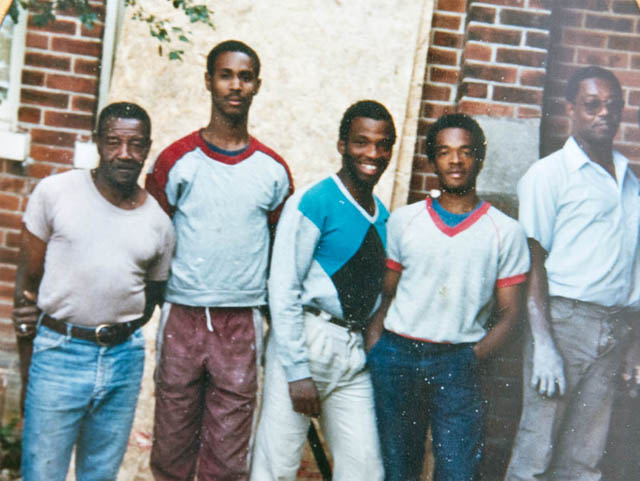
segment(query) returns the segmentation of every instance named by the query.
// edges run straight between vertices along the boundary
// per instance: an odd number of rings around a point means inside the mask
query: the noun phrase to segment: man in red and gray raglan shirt
[[[176,249],[167,288],[159,341],[161,346],[157,371],[155,419],[151,466],[156,481],[193,479],[197,467],[199,481],[244,480],[248,475],[249,451],[257,389],[257,363],[262,343],[262,316],[259,309],[266,304],[266,282],[271,232],[281,207],[293,188],[287,165],[278,155],[249,135],[247,128],[248,114],[252,99],[260,88],[259,59],[251,48],[238,41],[226,41],[213,48],[208,57],[205,84],[211,95],[211,118],[208,126],[173,143],[160,154],[145,186],[171,215],[176,232]]]

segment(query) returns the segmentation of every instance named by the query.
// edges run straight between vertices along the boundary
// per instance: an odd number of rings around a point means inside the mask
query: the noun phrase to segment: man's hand
[[[627,350],[623,358],[622,367],[622,378],[629,386],[631,390],[637,394],[638,387],[640,384],[640,341],[636,340]]]
[[[553,345],[534,345],[533,367],[533,371],[531,379],[531,386],[537,389],[540,395],[548,397],[552,397],[556,392],[556,383],[558,388],[557,392],[559,396],[564,396],[566,389],[566,382],[563,367],[563,360]]]
[[[373,347],[379,340],[382,334],[383,330],[383,324],[385,313],[378,310],[374,315],[371,322],[367,328],[364,338],[366,352],[369,352]]]
[[[289,392],[292,402],[294,411],[310,416],[317,417],[321,412],[319,396],[315,384],[311,378],[306,378],[295,381],[289,383]]]
[[[36,294],[25,289],[22,294],[22,299],[17,303],[12,313],[12,318],[17,337],[30,337],[35,334],[37,321],[40,314],[40,311],[36,304]]]

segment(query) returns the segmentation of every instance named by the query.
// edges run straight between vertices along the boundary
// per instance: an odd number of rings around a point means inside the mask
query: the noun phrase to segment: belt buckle
[[[95,329],[96,343],[102,346],[109,347],[113,344],[113,334],[110,336],[109,328],[112,326],[109,324],[99,324]],[[108,340],[102,340],[102,333],[103,329],[106,330],[104,334],[107,338],[111,337],[112,339]]]

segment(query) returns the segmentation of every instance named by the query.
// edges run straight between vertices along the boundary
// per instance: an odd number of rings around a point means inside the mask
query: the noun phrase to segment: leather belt
[[[352,322],[332,316],[327,319],[329,322],[344,328],[350,331],[356,332],[360,332],[364,331],[366,326],[364,324],[356,322]],[[320,309],[310,306],[304,306],[303,309],[304,312],[308,312],[312,314],[317,316],[324,312]]]
[[[127,340],[131,334],[146,323],[148,319],[143,317],[130,321],[121,323],[105,324],[101,324],[95,327],[88,327],[76,325],[60,320],[54,318],[44,313],[41,324],[56,332],[66,335],[68,333],[73,337],[93,342],[99,345],[108,347],[117,345]]]

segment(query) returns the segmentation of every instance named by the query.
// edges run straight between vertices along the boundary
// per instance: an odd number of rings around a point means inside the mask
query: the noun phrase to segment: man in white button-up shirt
[[[508,481],[559,480],[594,481],[602,479],[598,466],[605,446],[617,373],[624,358],[626,373],[636,365],[637,346],[622,341],[635,337],[629,335],[630,324],[640,307],[640,251],[638,245],[640,222],[640,183],[628,166],[628,159],[611,148],[621,119],[623,105],[621,85],[612,73],[599,67],[587,67],[577,71],[567,83],[567,112],[572,122],[572,134],[562,149],[535,163],[518,183],[519,217],[529,237],[532,266],[526,295],[530,330],[525,347],[523,412],[507,476]]]

